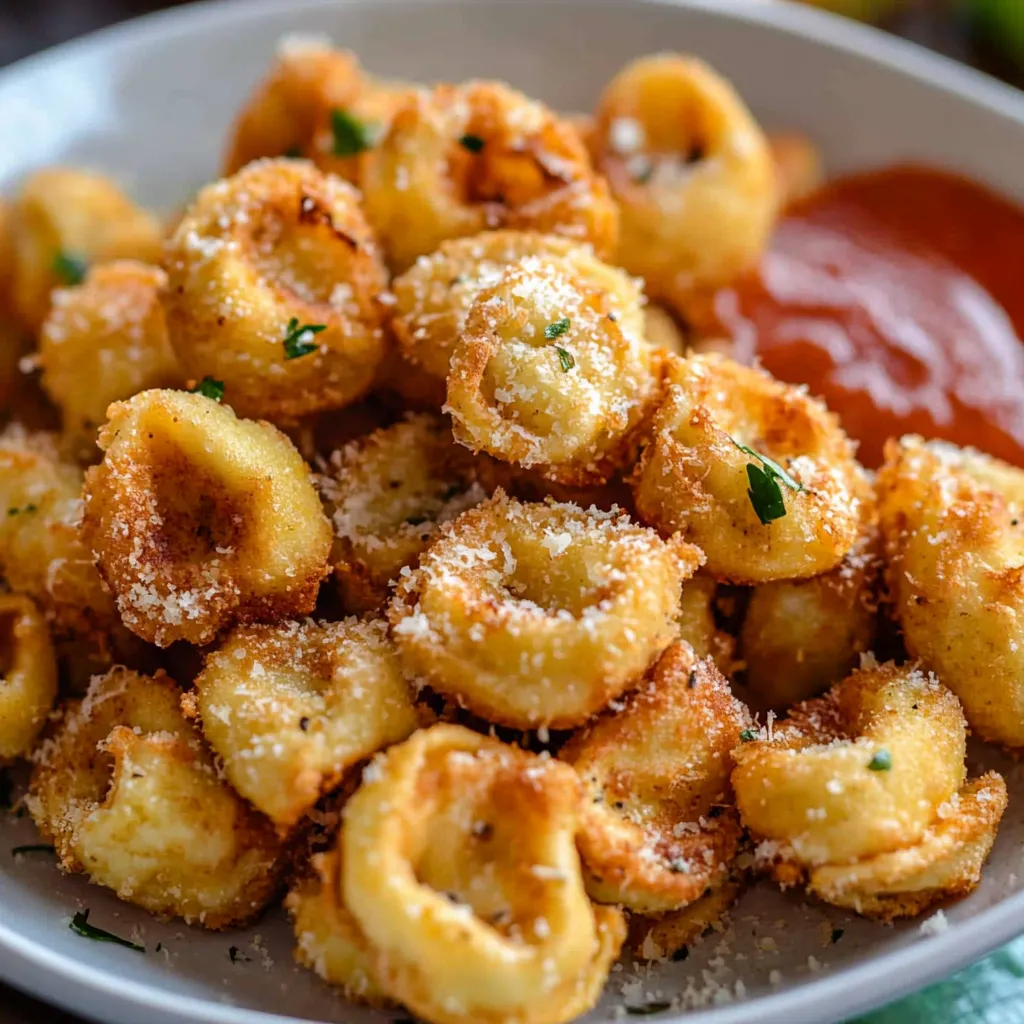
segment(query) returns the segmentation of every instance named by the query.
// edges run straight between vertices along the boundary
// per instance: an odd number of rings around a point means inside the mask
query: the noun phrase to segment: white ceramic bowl
[[[732,78],[767,126],[801,128],[820,143],[833,172],[911,158],[968,172],[1024,199],[1024,96],[964,69],[867,29],[793,5],[733,0],[243,0],[195,6],[140,20],[33,58],[0,73],[0,188],[10,188],[27,170],[59,160],[112,172],[147,204],[171,209],[215,172],[231,115],[265,68],[279,36],[291,30],[327,32],[377,72],[415,80],[498,77],[564,110],[587,110],[612,72],[633,56],[668,48],[699,53]],[[290,930],[279,912],[248,933],[212,935],[153,920],[79,878],[61,878],[46,854],[13,859],[8,848],[35,840],[31,823],[4,815],[0,817],[0,977],[49,1000],[111,1024],[270,1024],[290,1019],[371,1022],[397,1018],[347,1006],[309,973],[292,965]],[[1024,930],[1024,894],[1018,876],[1024,827],[1024,779],[991,751],[981,751],[974,764],[999,767],[1010,781],[1011,803],[980,889],[929,926],[878,927],[760,884],[743,897],[726,932],[639,982],[631,971],[615,974],[604,1002],[587,1020],[606,1022],[625,1001],[666,1000],[689,990],[690,1024],[827,1022],[843,1018],[906,993],[975,959]],[[146,943],[146,955],[78,938],[67,927],[71,913],[88,905],[95,923]],[[231,945],[250,960],[231,963]]]

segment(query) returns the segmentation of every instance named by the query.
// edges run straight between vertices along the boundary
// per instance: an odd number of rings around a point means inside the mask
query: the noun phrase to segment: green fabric
[[[916,995],[907,998],[859,1019],[858,1024],[1024,1024],[1024,937],[966,969]]]

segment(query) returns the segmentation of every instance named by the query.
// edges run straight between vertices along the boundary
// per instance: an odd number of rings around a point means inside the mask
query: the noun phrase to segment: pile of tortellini
[[[729,359],[728,344],[701,331],[716,290],[756,264],[781,208],[818,181],[814,148],[798,138],[767,139],[729,84],[698,60],[672,54],[635,61],[610,82],[592,119],[561,116],[496,81],[419,88],[368,77],[352,56],[315,40],[289,41],[237,120],[223,177],[164,225],[98,175],[53,168],[30,176],[0,216],[3,432],[0,436],[0,761],[33,763],[26,805],[62,866],[153,912],[219,930],[249,923],[286,890],[299,959],[355,1000],[402,1005],[426,1021],[559,1024],[594,1005],[625,943],[638,958],[667,958],[720,918],[755,872],[885,921],[974,888],[1008,798],[998,774],[966,777],[966,731],[1010,748],[1024,746],[1024,475],[985,456],[911,438],[893,441],[877,479],[863,470],[837,419],[807,392]]]

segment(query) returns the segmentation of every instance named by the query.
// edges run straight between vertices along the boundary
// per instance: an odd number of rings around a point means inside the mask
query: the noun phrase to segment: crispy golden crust
[[[384,622],[350,619],[337,623],[292,622],[277,626],[247,626],[233,631],[218,650],[209,656],[187,704],[201,718],[204,735],[222,762],[227,779],[238,792],[286,832],[358,762],[411,734],[419,724],[410,693]]]
[[[699,659],[712,658],[719,671],[725,676],[731,675],[735,668],[734,654],[736,642],[734,637],[727,632],[718,628],[715,618],[715,605],[718,587],[714,580],[701,576],[695,576],[683,585],[677,619],[679,627],[679,639],[688,643]]]
[[[844,678],[857,663],[861,653],[871,649],[877,630],[881,564],[880,543],[873,502],[864,502],[865,520],[860,537],[835,570],[805,580],[768,582],[752,589],[739,637],[740,657],[745,666],[751,704],[756,708],[783,712],[792,705],[815,696]]]
[[[26,327],[37,332],[49,310],[51,290],[68,282],[59,272],[59,257],[90,265],[117,259],[130,259],[148,263],[160,262],[162,230],[158,219],[135,205],[109,178],[79,170],[55,167],[36,172],[25,181],[13,203],[11,228],[13,252],[12,301]]]
[[[595,173],[586,149],[575,130],[547,108],[498,82],[477,82],[408,91],[394,113],[386,136],[366,157],[361,180],[368,216],[378,233],[392,269],[398,274],[408,268],[418,256],[435,251],[445,239],[474,235],[486,229],[508,228],[558,234],[592,244],[600,256],[611,255],[617,240],[618,212],[603,178]]]
[[[731,778],[744,824],[757,837],[784,851],[785,859],[812,866],[844,862],[900,849],[919,842],[933,821],[940,805],[952,798],[964,782],[966,731],[962,710],[954,695],[934,678],[913,667],[890,664],[859,669],[824,696],[795,706],[787,718],[732,752],[737,764]]]
[[[726,879],[742,833],[730,788],[731,754],[743,729],[751,725],[750,715],[710,660],[698,660],[688,645],[676,642],[662,656],[648,680],[627,697],[622,708],[603,715],[570,740],[559,756],[575,768],[583,780],[586,800],[577,842],[584,865],[587,890],[593,899],[645,914],[667,913],[694,902]]]
[[[620,239],[616,262],[645,279],[649,296],[668,303],[685,317],[690,305],[754,265],[766,244],[777,211],[777,194],[772,157],[765,136],[730,83],[699,60],[672,53],[641,58],[626,66],[607,86],[599,102],[590,143],[598,169],[606,175],[620,210]]]
[[[41,331],[38,358],[44,388],[61,411],[65,440],[89,462],[100,454],[95,444],[98,427],[106,420],[106,409],[111,402],[127,399],[144,389],[175,386],[183,378],[168,340],[166,323],[159,297],[167,278],[158,268],[130,261],[118,261],[93,268],[79,287],[58,289],[52,293],[52,306]]]
[[[225,398],[240,414],[289,421],[306,414],[344,406],[362,397],[370,388],[387,347],[379,298],[387,283],[375,240],[361,210],[358,191],[336,177],[324,175],[306,161],[263,160],[203,189],[167,243],[165,262],[169,282],[166,303],[171,342],[185,370],[197,379],[209,375],[225,383]],[[302,326],[323,326],[322,332],[295,333]],[[314,345],[314,349],[301,355],[301,345]],[[289,335],[300,345],[286,347]]]
[[[665,959],[680,960],[685,959],[689,947],[710,929],[723,930],[725,917],[743,890],[743,883],[739,880],[729,879],[683,909],[654,917],[636,914],[630,914],[627,944],[633,956],[643,960],[661,961]]]
[[[214,930],[239,925],[257,916],[277,892],[283,862],[271,823],[251,809],[217,776],[211,754],[178,709],[179,691],[172,679],[162,675],[150,678],[117,667],[106,675],[95,677],[84,700],[68,703],[53,735],[38,750],[27,803],[39,829],[55,846],[63,871],[87,873],[94,882],[114,889],[118,896],[157,914],[179,916]]]
[[[56,438],[52,434],[28,432],[15,423],[0,433],[0,569],[12,590],[30,595],[61,633],[69,632],[80,636],[108,630],[117,624],[117,611],[101,580],[88,547],[81,542],[77,522],[81,511],[82,469],[62,457]]]
[[[639,302],[620,311],[622,296],[639,295],[623,274],[616,290],[573,259],[533,255],[505,268],[495,285],[480,291],[469,312],[464,330],[451,355],[446,410],[452,413],[454,435],[463,445],[539,472],[555,482],[578,487],[604,483],[632,461],[638,442],[638,431],[660,394],[661,357],[643,340]]]
[[[979,778],[966,783],[956,796],[939,808],[936,819],[915,845],[860,860],[852,864],[821,866],[810,872],[807,890],[826,902],[853,910],[862,915],[886,921],[919,914],[939,900],[968,895],[980,881],[982,867],[994,842],[999,823],[1007,805],[1007,787],[999,774],[990,772]]]
[[[749,583],[810,577],[834,569],[856,543],[862,517],[861,505],[871,497],[864,473],[854,459],[852,446],[835,417],[802,389],[776,381],[761,371],[712,354],[683,359],[668,357],[667,392],[653,419],[652,435],[634,477],[634,493],[640,517],[666,534],[678,531],[706,552],[708,574],[723,581]],[[737,445],[744,445],[780,464],[803,489],[797,492],[778,481],[787,514],[766,525],[761,523],[749,492],[748,464],[762,465]]]
[[[325,981],[340,988],[348,1000],[383,1007],[393,1004],[377,983],[372,957],[363,934],[353,916],[344,904],[341,889],[341,842],[329,852],[315,855],[312,860],[314,876],[299,881],[286,896],[285,905],[291,916],[296,940],[295,957],[297,961],[312,970]]]
[[[417,565],[420,556],[437,536],[441,525],[479,503],[488,495],[481,477],[481,461],[453,441],[449,426],[437,416],[422,413],[360,439],[333,455],[319,480],[320,492],[336,532],[331,558],[342,601],[348,611],[356,614],[378,608],[387,601],[391,581],[397,580],[402,567]]]
[[[585,1012],[595,1002],[626,932],[623,917],[615,908],[593,908],[585,892],[574,841],[582,800],[579,780],[568,765],[535,756],[457,726],[436,725],[380,756],[364,774],[363,784],[346,806],[343,834],[343,897],[373,952],[373,967],[384,990],[418,1014],[438,1024],[465,1021],[559,1024]]]
[[[961,699],[971,730],[984,739],[1014,747],[1024,747],[1024,587],[1021,566],[1024,551],[1024,472],[980,453],[909,437],[889,444],[878,482],[881,522],[886,549],[888,590],[908,650],[941,676]]]
[[[57,668],[56,657],[46,621],[32,600],[22,595],[0,594],[0,713],[0,764],[28,754],[52,707],[57,693]]]
[[[331,533],[308,468],[287,438],[269,424],[238,419],[229,408],[199,394],[153,390],[112,406],[98,440],[105,459],[87,473],[82,534],[117,602],[124,624],[142,638],[163,647],[178,639],[202,645],[233,623],[271,621],[312,611],[321,580],[327,575]]]
[[[489,720],[519,728],[575,726],[581,724],[636,682],[675,637],[680,585],[701,563],[699,550],[674,539],[663,543],[654,532],[635,525],[619,510],[607,513],[554,503],[522,504],[500,493],[443,527],[439,540],[421,557],[419,569],[402,576],[389,610],[393,631],[408,671],[426,677],[433,688]]]
[[[506,269],[529,257],[556,260],[577,278],[605,294],[609,311],[623,319],[632,334],[643,333],[640,319],[643,297],[637,282],[595,257],[591,248],[567,238],[528,231],[501,230],[445,240],[435,252],[422,256],[392,283],[395,300],[392,327],[403,355],[425,382],[438,407],[443,403],[451,356],[466,326],[467,316],[481,290],[497,285]]]

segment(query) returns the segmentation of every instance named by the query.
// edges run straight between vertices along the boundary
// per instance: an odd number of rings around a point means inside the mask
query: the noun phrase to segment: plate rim
[[[657,1020],[693,1024],[747,1024],[753,1012],[761,1024],[835,1021],[891,1002],[977,960],[1024,932],[1024,894],[1023,890],[999,900],[969,920],[890,952],[871,956],[832,975],[826,971],[789,989],[715,1008],[660,1015]],[[915,44],[823,11],[782,0],[761,4],[750,0],[590,0],[595,6],[637,5],[689,8],[722,20],[745,22],[803,38],[816,45],[847,53],[914,79],[946,95],[983,107],[1024,127],[1024,93],[989,76]],[[115,969],[89,966],[51,949],[0,921],[0,978],[12,986],[74,1013],[99,1016],[100,1011],[79,1004],[53,981],[79,986],[88,993],[92,1006],[107,1005],[149,1013],[158,1020],[207,1022],[211,1024],[318,1024],[310,1020],[230,1005],[118,976]],[[4,88],[23,76],[46,72],[49,66],[90,53],[113,60],[118,51],[155,44],[170,34],[191,34],[239,20],[255,19],[291,11],[298,18],[311,11],[364,5],[368,0],[202,0],[130,19],[21,59],[0,70],[0,102]],[[512,4],[516,0],[447,0],[459,4]],[[434,0],[373,0],[377,4],[409,2],[428,4]],[[580,0],[546,0],[559,5]]]

